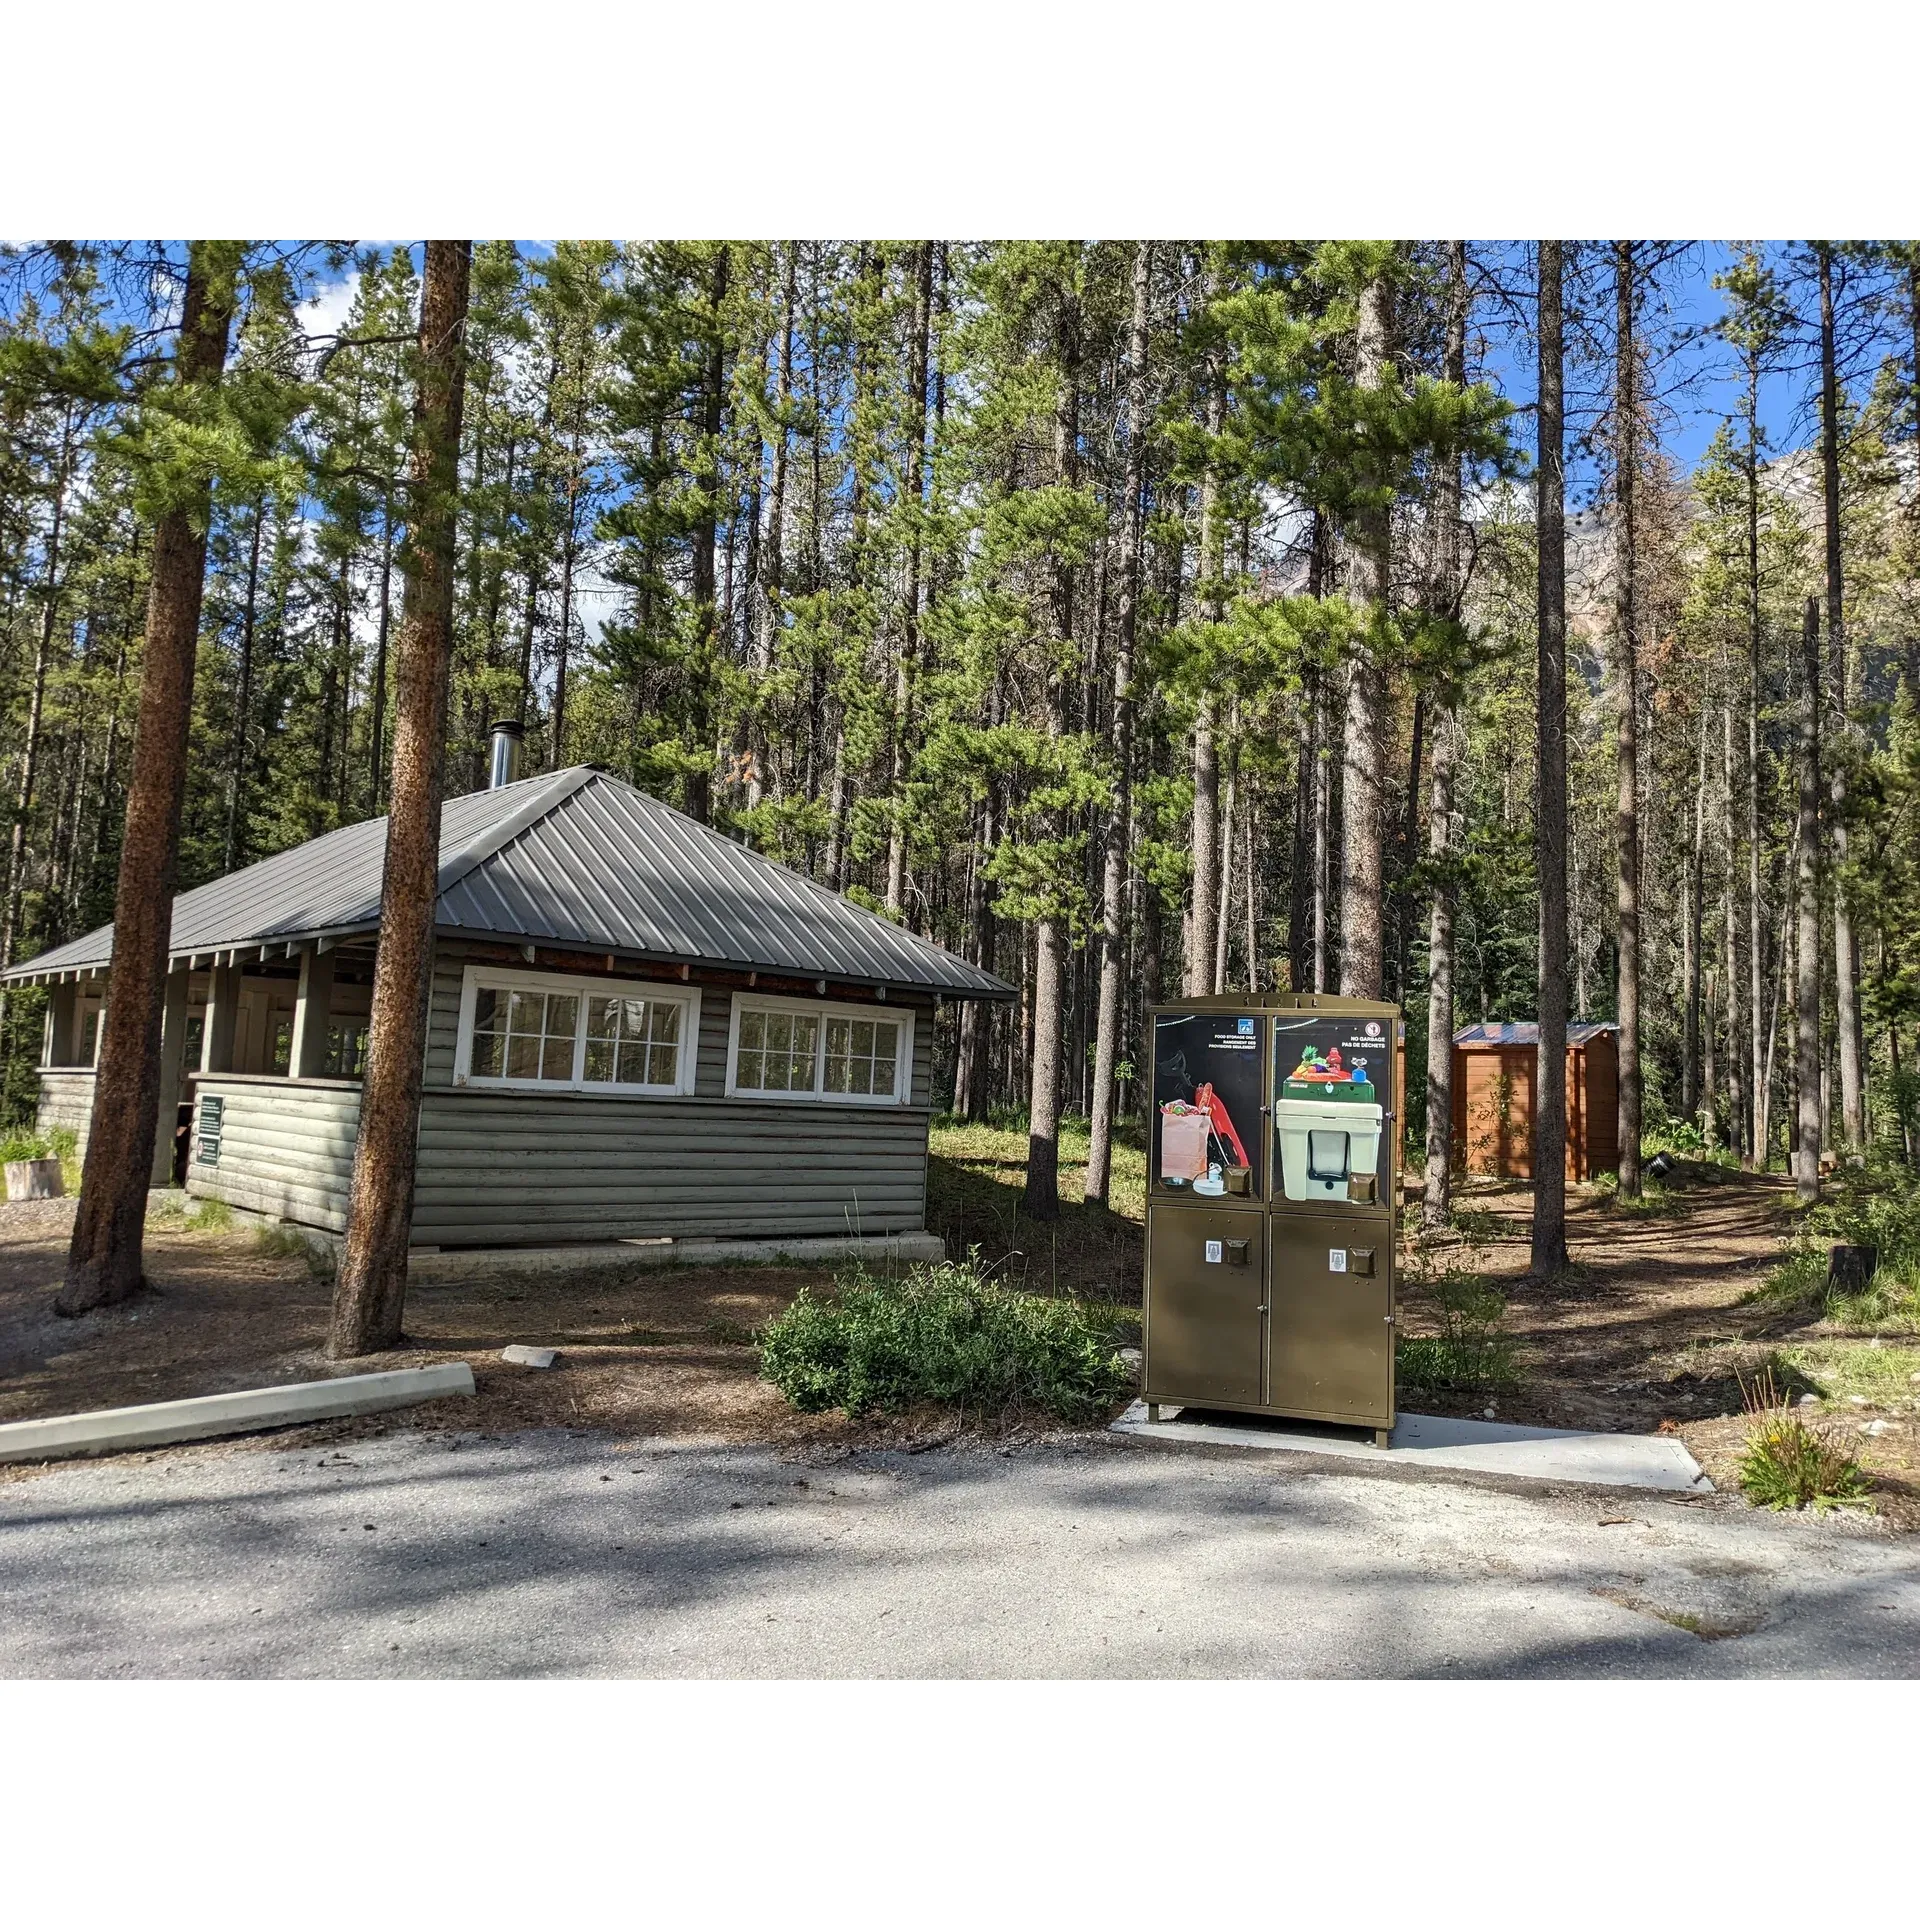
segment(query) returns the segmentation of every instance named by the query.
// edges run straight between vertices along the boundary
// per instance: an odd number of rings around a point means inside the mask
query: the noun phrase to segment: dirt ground
[[[1551,1286],[1527,1280],[1528,1191],[1478,1182],[1460,1195],[1463,1232],[1405,1242],[1403,1331],[1433,1330],[1428,1282],[1451,1268],[1483,1272],[1508,1300],[1506,1327],[1517,1336],[1521,1384],[1492,1395],[1402,1391],[1403,1409],[1601,1430],[1678,1433],[1722,1488],[1734,1488],[1744,1428],[1738,1379],[1772,1355],[1786,1385],[1822,1395],[1812,1414],[1858,1448],[1889,1524],[1920,1529],[1920,1340],[1822,1324],[1815,1310],[1742,1303],[1778,1257],[1791,1226],[1785,1181],[1690,1164],[1687,1179],[1637,1213],[1584,1190],[1570,1194],[1569,1233],[1575,1273]],[[652,1270],[642,1277],[414,1288],[408,1300],[409,1345],[396,1363],[464,1358],[474,1369],[480,1395],[378,1417],[366,1429],[498,1430],[568,1426],[637,1435],[710,1435],[787,1445],[932,1445],[961,1431],[943,1414],[895,1421],[798,1414],[758,1378],[752,1333],[823,1272],[794,1265]],[[330,1289],[300,1258],[263,1253],[248,1230],[197,1230],[178,1212],[149,1222],[150,1290],[129,1305],[68,1323],[50,1315],[72,1219],[72,1200],[0,1206],[0,1421],[321,1377]],[[1111,1210],[1078,1203],[1084,1141],[1063,1140],[1061,1221],[1040,1228],[1014,1212],[1025,1139],[1001,1129],[937,1129],[928,1222],[957,1254],[972,1246],[1016,1283],[1139,1303],[1143,1171],[1130,1150],[1119,1157]],[[562,1364],[545,1374],[504,1364],[499,1351],[516,1340],[560,1349]]]
[[[1881,1512],[1897,1528],[1920,1528],[1920,1338],[1823,1322],[1818,1307],[1790,1309],[1747,1299],[1779,1257],[1793,1226],[1790,1181],[1688,1161],[1671,1189],[1649,1188],[1648,1212],[1636,1212],[1593,1190],[1570,1191],[1567,1229],[1574,1272],[1556,1284],[1527,1279],[1530,1192],[1518,1183],[1475,1182],[1459,1195],[1455,1213],[1469,1231],[1413,1240],[1402,1293],[1404,1332],[1435,1331],[1431,1301],[1422,1293],[1421,1275],[1470,1268],[1486,1275],[1508,1300],[1505,1328],[1517,1336],[1521,1385],[1489,1394],[1401,1393],[1405,1410],[1479,1416],[1491,1407],[1502,1420],[1605,1431],[1676,1433],[1722,1489],[1738,1486],[1737,1460],[1746,1435],[1740,1381],[1770,1362],[1783,1389],[1820,1396],[1807,1415],[1859,1450]],[[1883,1381],[1876,1395],[1844,1392],[1858,1372]],[[1876,1419],[1888,1430],[1869,1437],[1859,1430]]]
[[[348,1438],[373,1427],[495,1431],[519,1427],[591,1428],[638,1435],[700,1434],[776,1443],[858,1439],[876,1445],[895,1431],[885,1423],[798,1414],[758,1378],[752,1333],[821,1273],[798,1266],[657,1269],[633,1281],[585,1280],[409,1290],[406,1347],[391,1364],[463,1359],[473,1367],[479,1394],[328,1428]],[[0,1206],[0,1422],[192,1396],[369,1369],[380,1361],[331,1366],[322,1353],[332,1289],[300,1257],[262,1254],[250,1230],[196,1230],[180,1218],[150,1217],[147,1241],[148,1290],[134,1301],[69,1323],[51,1316],[75,1204],[69,1200]],[[545,1373],[504,1363],[500,1349],[514,1342],[556,1347],[561,1363]]]

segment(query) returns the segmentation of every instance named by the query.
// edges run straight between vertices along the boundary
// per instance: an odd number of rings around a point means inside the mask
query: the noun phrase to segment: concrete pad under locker
[[[1375,1448],[1371,1435],[1294,1422],[1235,1418],[1194,1409],[1161,1408],[1161,1419],[1150,1423],[1146,1401],[1138,1400],[1110,1427],[1115,1434],[1170,1443],[1306,1452],[1404,1465],[1573,1483],[1643,1487],[1661,1491],[1712,1492],[1714,1486],[1683,1444],[1671,1437],[1551,1429],[1400,1413],[1385,1452]]]

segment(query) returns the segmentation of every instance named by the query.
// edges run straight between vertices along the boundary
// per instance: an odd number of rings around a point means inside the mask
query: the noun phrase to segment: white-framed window
[[[733,998],[729,1039],[727,1092],[740,1097],[873,1104],[907,1104],[911,1094],[914,1017],[912,1011],[783,997],[736,994]]]
[[[700,996],[697,989],[660,984],[474,967],[465,970],[457,1038],[454,1083],[468,1086],[652,1096],[692,1093],[698,1042]]]

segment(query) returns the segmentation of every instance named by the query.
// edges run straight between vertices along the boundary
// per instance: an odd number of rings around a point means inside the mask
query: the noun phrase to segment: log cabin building
[[[496,753],[497,785],[446,802],[413,1236],[416,1247],[535,1246],[639,1238],[888,1235],[925,1227],[933,1014],[945,999],[1012,997],[996,977],[591,766],[513,781],[510,755]],[[163,1027],[163,1087],[152,1179],[265,1217],[338,1234],[345,1226],[376,949],[386,827],[384,816],[331,832],[176,898]],[[41,1127],[70,1126],[84,1145],[94,1098],[93,1064],[112,952],[110,925],[10,968],[6,982],[51,988],[38,1102]]]

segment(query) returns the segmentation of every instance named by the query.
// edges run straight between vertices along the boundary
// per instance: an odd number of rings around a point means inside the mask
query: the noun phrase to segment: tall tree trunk
[[[338,1360],[391,1348],[401,1341],[433,956],[452,639],[454,572],[471,248],[469,241],[430,241],[422,285],[408,519],[400,558],[403,592],[393,764],[369,1042],[346,1237],[333,1304],[327,1352]]]
[[[1759,366],[1757,358],[1749,361],[1746,404],[1748,429],[1744,464],[1747,495],[1747,594],[1749,678],[1746,718],[1747,737],[1746,830],[1748,847],[1749,1035],[1751,1110],[1748,1139],[1752,1164],[1764,1171],[1770,1153],[1770,1050],[1763,1028],[1770,1020],[1763,976],[1765,951],[1763,853],[1760,826],[1760,792],[1763,775],[1759,715],[1762,702],[1763,676],[1759,536]]]
[[[1844,608],[1836,348],[1831,244],[1822,242],[1817,249],[1821,326],[1821,445],[1827,616],[1833,722],[1830,768],[1832,870],[1838,1058],[1844,1140],[1849,1157],[1857,1160],[1865,1152],[1866,1128],[1862,1030],[1858,991],[1858,962],[1849,899],[1847,804],[1849,775],[1848,752],[1852,739],[1849,653]]]
[[[1796,965],[1796,1074],[1797,1118],[1794,1169],[1797,1198],[1806,1205],[1818,1200],[1821,1135],[1819,835],[1820,715],[1819,600],[1808,596],[1803,627],[1803,697],[1799,775],[1796,866],[1797,938]]]
[[[1342,769],[1341,914],[1340,993],[1375,1000],[1383,993],[1383,960],[1382,769],[1390,574],[1390,512],[1383,506],[1369,506],[1356,515],[1349,591],[1362,619],[1350,666]],[[1362,389],[1378,388],[1388,378],[1391,344],[1392,284],[1383,276],[1370,283],[1361,295],[1356,342],[1356,380]]]
[[[252,707],[259,566],[266,508],[264,499],[256,502],[250,542],[247,581],[244,603],[231,745],[223,864],[226,871],[233,871],[240,863],[240,823],[244,810],[249,739]]]
[[[170,963],[170,935],[211,499],[210,474],[184,474],[173,504],[156,523],[139,712],[116,895],[112,969],[98,1051],[95,1102],[65,1280],[54,1310],[72,1316],[125,1300],[139,1290],[147,1192],[152,1178],[159,1113],[163,997]],[[223,372],[243,249],[237,242],[191,242],[174,376],[180,388],[211,392]]]
[[[1429,912],[1428,1008],[1426,1087],[1426,1160],[1422,1218],[1430,1228],[1443,1228],[1449,1220],[1452,1156],[1452,1065],[1454,941],[1453,930],[1454,881],[1450,868],[1454,770],[1458,735],[1459,704],[1457,679],[1449,672],[1436,689],[1427,842],[1434,873]],[[1442,466],[1436,512],[1433,611],[1457,619],[1462,588],[1460,547],[1464,484],[1463,465],[1456,455]],[[1443,375],[1452,384],[1464,386],[1470,300],[1466,241],[1456,240],[1447,244],[1448,275]],[[1418,796],[1410,791],[1410,808]]]
[[[755,710],[751,737],[754,749],[747,798],[750,809],[758,805],[764,793],[765,765],[770,749],[766,720],[757,708],[765,696],[764,683],[776,657],[784,597],[784,536],[792,431],[791,419],[794,330],[796,316],[798,243],[775,243],[784,260],[777,396],[777,417],[766,533],[758,552],[760,616],[754,624],[755,646],[752,658]],[[816,779],[811,752],[808,767],[808,793],[812,798]]]
[[[371,805],[378,812],[384,797],[386,708],[391,620],[391,591],[394,548],[391,498],[384,504],[381,563],[375,656],[370,721],[371,760],[370,769]],[[249,620],[252,608],[250,583]]]
[[[1732,693],[1729,687],[1722,713],[1723,808],[1722,813],[1724,872],[1722,899],[1726,989],[1726,1027],[1728,1066],[1727,1093],[1731,1137],[1729,1144],[1750,1161],[1753,1148],[1743,1057],[1738,930],[1736,903],[1737,852],[1734,813],[1735,769]]]
[[[1086,1202],[1104,1207],[1109,1197],[1113,1114],[1120,1039],[1125,894],[1130,843],[1134,707],[1134,663],[1144,547],[1150,305],[1153,242],[1141,241],[1135,247],[1127,377],[1127,433],[1122,476],[1122,556],[1113,663],[1110,746],[1114,773],[1113,800],[1107,814],[1103,844],[1099,968],[1089,1154],[1084,1191]]]
[[[1532,1154],[1533,1190],[1531,1270],[1540,1277],[1556,1274],[1568,1265],[1565,1219],[1566,1117],[1566,1037],[1568,1006],[1565,527],[1564,508],[1563,243],[1539,242],[1537,686],[1537,756],[1536,859],[1540,899],[1539,1024]]]
[[[1640,1012],[1639,713],[1634,492],[1638,457],[1637,436],[1638,387],[1635,330],[1634,241],[1615,242],[1616,288],[1616,695],[1618,707],[1616,844],[1618,857],[1617,952],[1619,1192],[1633,1198],[1641,1192],[1642,1071]]]
[[[702,443],[697,481],[698,507],[692,532],[691,589],[695,620],[690,678],[690,734],[705,758],[703,765],[685,776],[682,806],[691,819],[704,823],[711,817],[711,763],[715,751],[712,685],[717,647],[715,542],[718,534],[721,450],[726,358],[725,308],[729,279],[731,245],[723,242],[716,249],[710,293],[711,329],[702,368],[700,416]]]
[[[1692,842],[1685,864],[1682,939],[1683,1004],[1682,1019],[1681,1112],[1686,1121],[1697,1121],[1700,1092],[1701,1031],[1707,783],[1707,712],[1703,702],[1698,722],[1696,785]]]
[[[890,917],[904,918],[907,880],[906,777],[911,755],[912,696],[918,659],[926,439],[929,415],[929,348],[933,294],[933,242],[921,241],[916,246],[914,313],[909,359],[907,404],[910,424],[902,491],[909,511],[907,570],[902,608],[902,633],[894,683],[889,791],[890,821],[885,907]]]
[[[1058,1129],[1062,1095],[1062,996],[1067,944],[1067,926],[1057,901],[1050,900],[1036,923],[1028,1162],[1020,1206],[1031,1217],[1047,1220],[1058,1218]],[[1062,489],[1078,485],[1078,394],[1080,363],[1080,310],[1073,265],[1059,291],[1057,324],[1058,394],[1054,420],[1054,469]],[[1048,676],[1047,706],[1049,730],[1057,737],[1063,732],[1068,664],[1074,657],[1073,570],[1068,560],[1057,559],[1050,599],[1057,653],[1055,668]],[[1063,825],[1056,814],[1048,830],[1056,838]]]
[[[1191,820],[1192,889],[1185,958],[1185,992],[1192,997],[1209,994],[1214,988],[1216,928],[1224,907],[1220,897],[1219,767],[1216,736],[1217,710],[1212,691],[1203,691],[1197,704],[1192,741],[1193,806]],[[1225,424],[1225,375],[1222,354],[1217,346],[1207,353],[1206,425],[1208,445],[1200,499],[1198,571],[1202,618],[1214,622],[1222,617],[1223,542],[1219,504],[1218,443]],[[1209,303],[1221,295],[1222,282],[1218,271],[1209,276]]]

